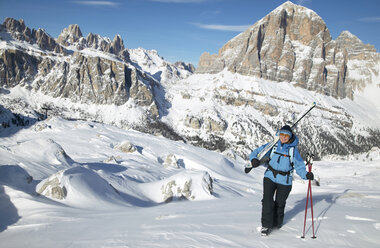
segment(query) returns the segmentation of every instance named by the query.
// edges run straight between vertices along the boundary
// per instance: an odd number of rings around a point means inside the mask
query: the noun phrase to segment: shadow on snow
[[[317,234],[320,227],[327,213],[336,202],[338,198],[347,193],[350,189],[346,189],[344,192],[337,194],[331,194],[313,195],[313,202],[314,220],[318,220],[314,224],[315,235]],[[294,217],[300,213],[304,213],[306,205],[306,197],[301,200],[297,201],[295,206],[290,210],[285,212],[284,223],[285,224],[288,222]],[[317,213],[316,214],[316,210],[315,205],[323,201],[329,204],[324,208]],[[310,220],[307,224],[307,228],[305,231],[306,234],[312,227],[312,223]],[[309,200],[307,214],[308,217],[311,218],[310,199]]]

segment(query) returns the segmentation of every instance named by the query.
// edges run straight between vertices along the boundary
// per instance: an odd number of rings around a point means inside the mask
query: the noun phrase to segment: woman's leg
[[[274,208],[274,194],[276,190],[277,186],[277,184],[276,184],[268,178],[264,177],[263,182],[263,189],[262,210],[262,215],[261,219],[262,227],[271,228],[272,228],[273,224]]]
[[[276,227],[281,228],[281,227],[283,223],[285,206],[286,205],[286,201],[289,195],[292,188],[292,186],[290,185],[284,185],[278,184],[277,186],[277,190],[274,205],[274,213],[273,226]]]

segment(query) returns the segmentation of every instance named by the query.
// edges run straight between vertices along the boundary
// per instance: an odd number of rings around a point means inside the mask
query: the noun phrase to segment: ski
[[[270,143],[258,154],[257,159],[264,162],[262,159],[265,155],[268,151],[269,152],[278,141],[279,140],[279,136],[277,133],[276,135]],[[296,121],[292,124],[291,128],[293,128],[297,125],[299,121],[305,117],[316,105],[316,102],[313,102],[312,104],[307,107],[304,111],[300,113],[296,119]]]

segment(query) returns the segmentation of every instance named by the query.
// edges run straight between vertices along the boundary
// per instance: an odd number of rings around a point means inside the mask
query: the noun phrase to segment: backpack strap
[[[282,156],[287,157],[288,157],[290,161],[292,168],[294,165],[294,160],[293,162],[294,152],[294,148],[293,146],[288,149],[288,155],[286,154],[280,153],[276,151],[277,149],[277,144],[272,148],[270,156],[271,160],[273,156],[275,154]]]
[[[277,143],[276,143],[271,150],[270,157],[271,160],[273,156],[274,153],[275,155],[278,146]]]
[[[289,156],[290,162],[292,167],[294,167],[294,159],[293,161],[294,155],[294,147],[293,146],[289,148]]]

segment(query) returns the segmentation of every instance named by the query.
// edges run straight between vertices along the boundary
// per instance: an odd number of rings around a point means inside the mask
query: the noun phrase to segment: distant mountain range
[[[113,40],[91,33],[84,37],[78,25],[70,25],[55,39],[42,29],[32,30],[25,25],[24,21],[7,18],[0,27],[0,121],[3,125],[0,129],[3,135],[15,125],[29,125],[42,118],[45,113],[70,119],[83,119],[105,123],[182,140],[233,156],[239,155],[245,158],[251,149],[268,141],[276,129],[292,119],[292,113],[298,113],[310,102],[316,101],[319,105],[295,130],[301,139],[301,152],[312,151],[320,157],[329,154],[348,154],[367,151],[374,146],[380,146],[380,103],[375,96],[380,90],[380,55],[373,46],[364,44],[348,31],[344,31],[336,40],[332,40],[327,27],[321,17],[311,10],[287,1],[224,45],[217,54],[204,53],[200,59],[198,68],[182,62],[168,63],[154,50],[149,51],[141,48],[127,50],[121,37],[117,34]]]

